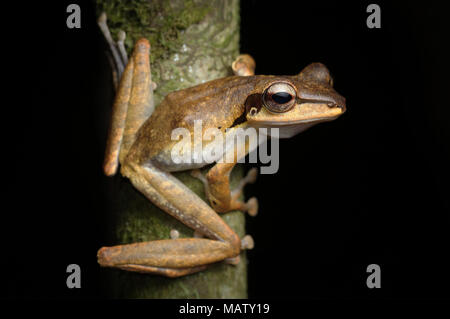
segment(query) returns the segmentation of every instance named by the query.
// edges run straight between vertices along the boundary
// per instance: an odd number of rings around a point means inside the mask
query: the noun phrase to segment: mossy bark
[[[127,33],[126,46],[130,53],[134,42],[141,37],[147,37],[151,44],[151,56],[152,78],[158,85],[155,95],[155,102],[157,106],[167,93],[231,74],[231,63],[239,52],[239,0],[156,0],[132,1],[128,2],[97,0],[98,15],[104,10],[108,17],[108,24],[114,39],[121,28]],[[107,291],[112,297],[125,298],[247,298],[247,278],[246,255],[242,252],[240,263],[236,266],[220,263],[212,266],[206,271],[176,279],[105,269],[107,273]],[[108,223],[113,230],[111,244],[120,244],[169,238],[170,229],[177,229],[182,237],[193,237],[193,231],[156,207],[130,185],[128,180],[118,176],[114,181],[111,219]],[[221,216],[242,238],[245,232],[245,218],[242,212],[232,212]],[[205,200],[203,184],[185,172],[175,174],[179,179]],[[243,173],[241,167],[236,167],[233,171],[231,180],[232,186],[237,184]]]

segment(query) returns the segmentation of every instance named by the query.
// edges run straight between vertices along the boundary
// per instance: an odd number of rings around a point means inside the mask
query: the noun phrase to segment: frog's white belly
[[[258,144],[266,140],[259,139],[257,130],[253,128],[231,128],[225,134],[219,132],[211,138],[201,140],[197,141],[187,138],[174,143],[172,147],[163,151],[151,159],[152,163],[160,168],[170,172],[181,171],[200,168],[213,163],[219,162],[234,163],[236,153],[238,158],[243,158],[247,153],[245,150],[245,140],[249,146],[248,153],[257,148]]]

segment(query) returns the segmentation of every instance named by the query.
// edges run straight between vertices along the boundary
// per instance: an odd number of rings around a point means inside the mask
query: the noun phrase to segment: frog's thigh
[[[150,164],[143,166],[127,161],[122,168],[123,174],[129,178],[134,186],[156,205],[185,224],[211,239],[190,238],[152,241],[134,244],[105,247],[99,250],[98,255],[99,263],[103,266],[114,267],[143,272],[155,273],[170,276],[177,276],[201,270],[199,267],[239,255],[241,247],[240,239],[234,231],[200,198],[182,183],[170,174],[159,169]]]

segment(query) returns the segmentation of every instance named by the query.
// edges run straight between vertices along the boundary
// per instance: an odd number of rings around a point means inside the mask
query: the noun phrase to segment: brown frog
[[[177,143],[172,134],[175,129],[183,128],[191,132],[195,129],[195,122],[201,120],[203,132],[210,128],[218,129],[226,135],[238,128],[278,128],[280,138],[289,138],[317,123],[334,120],[345,112],[345,99],[333,89],[333,81],[327,68],[321,63],[310,64],[297,75],[281,76],[254,75],[254,60],[248,55],[240,55],[232,65],[235,75],[215,80],[168,94],[152,114],[152,86],[151,82],[149,57],[150,45],[146,39],[141,39],[137,43],[125,70],[115,100],[104,165],[105,175],[115,175],[120,162],[122,175],[126,176],[134,186],[152,202],[166,212],[204,236],[206,238],[177,238],[101,248],[98,252],[98,262],[102,266],[175,277],[186,275],[205,269],[208,265],[225,260],[231,263],[238,262],[241,249],[251,248],[253,244],[251,237],[247,235],[242,239],[216,214],[234,210],[246,211],[251,215],[255,215],[258,208],[257,200],[253,198],[246,202],[239,201],[239,197],[245,184],[254,182],[257,174],[255,169],[251,170],[236,189],[230,190],[229,175],[238,160],[252,149],[249,145],[245,145],[243,154],[237,154],[236,148],[224,149],[234,160],[226,162],[218,161],[204,177],[198,169],[208,164],[203,161],[178,162],[174,160],[172,151]],[[193,170],[192,174],[203,181],[210,206],[172,175],[172,171]],[[194,145],[188,150],[191,157],[197,156]],[[202,140],[206,145],[212,141]]]

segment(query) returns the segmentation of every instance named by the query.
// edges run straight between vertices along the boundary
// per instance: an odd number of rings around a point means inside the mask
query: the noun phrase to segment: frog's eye
[[[280,83],[275,83],[266,89],[263,95],[263,103],[266,108],[270,111],[274,112],[279,113],[285,112],[289,110],[294,106],[295,102],[296,92],[294,88],[290,84],[283,82],[278,82]]]

